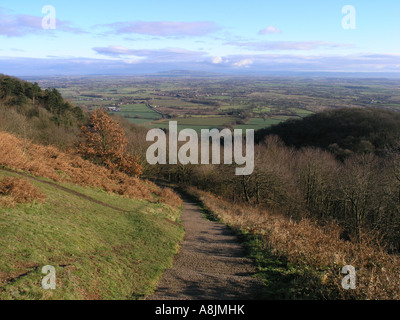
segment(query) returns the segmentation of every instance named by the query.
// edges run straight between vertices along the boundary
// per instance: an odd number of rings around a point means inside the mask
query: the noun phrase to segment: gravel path
[[[197,205],[189,200],[184,199],[182,218],[186,233],[179,252],[175,257],[173,267],[166,270],[154,295],[148,296],[146,300],[236,300],[255,299],[262,286],[261,280],[250,276],[256,272],[251,260],[244,258],[244,249],[233,232],[226,226],[220,223],[206,220],[203,218]]]

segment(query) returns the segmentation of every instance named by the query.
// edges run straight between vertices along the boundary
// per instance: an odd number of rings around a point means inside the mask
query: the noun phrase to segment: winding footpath
[[[185,230],[185,236],[179,252],[174,259],[173,267],[166,270],[154,295],[148,296],[146,300],[245,300],[256,299],[262,287],[262,280],[252,277],[256,270],[251,260],[244,257],[245,251],[235,234],[226,226],[220,223],[204,219],[197,205],[189,200],[184,198],[182,217]]]

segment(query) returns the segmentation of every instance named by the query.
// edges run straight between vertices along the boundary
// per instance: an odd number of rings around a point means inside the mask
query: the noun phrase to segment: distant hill
[[[147,76],[166,77],[211,77],[226,76],[226,74],[224,74],[213,72],[201,71],[181,70],[170,70],[172,71],[158,72],[157,73]]]
[[[319,113],[297,120],[289,120],[269,128],[258,130],[255,135],[256,142],[260,143],[269,135],[278,135],[287,145],[299,148],[304,147],[316,147],[331,151],[341,160],[354,153],[374,153],[379,154],[383,153],[386,148],[396,146],[400,139],[400,112],[398,112],[375,108],[342,108],[340,109],[330,110]]]

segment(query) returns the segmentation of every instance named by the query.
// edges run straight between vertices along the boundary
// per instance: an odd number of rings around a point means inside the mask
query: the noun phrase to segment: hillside
[[[183,234],[179,220],[181,201],[170,189],[161,189],[151,183],[119,173],[114,173],[103,167],[99,167],[74,155],[61,152],[54,147],[47,147],[35,144],[2,131],[0,135],[0,240],[2,251],[0,258],[0,299],[136,299],[152,293],[165,268],[170,265]],[[55,266],[58,290],[42,290],[41,283],[43,276],[41,270],[44,265]]]
[[[142,177],[176,183],[201,202],[204,212],[237,230],[257,268],[257,276],[264,280],[264,298],[303,299],[385,299],[400,296],[398,282],[400,242],[399,154],[400,114],[383,109],[365,108],[350,108],[325,111],[260,130],[256,134],[258,144],[254,151],[255,170],[251,176],[236,176],[232,166],[221,165],[148,165],[146,158],[146,129],[97,108],[89,114],[76,115],[74,107],[63,99],[57,90],[44,90],[14,78],[0,76],[0,205],[0,299],[137,299],[152,294],[164,270],[169,266],[183,236],[183,223],[187,222],[181,199],[170,189],[160,187]],[[204,239],[217,245],[226,240],[215,240],[208,228],[199,230],[200,223],[195,222],[201,247],[193,251],[195,270],[212,256],[203,246]],[[360,277],[357,291],[343,292],[341,268],[349,264],[356,267]],[[41,290],[41,268],[46,265],[55,266],[57,274],[57,292]],[[215,282],[199,281],[209,289],[216,290]],[[187,239],[195,234],[185,224]],[[171,295],[171,287],[162,285],[167,297]],[[188,267],[189,261],[183,258],[183,268]]]
[[[59,91],[50,88],[43,90],[37,84],[24,81],[17,78],[0,74],[0,130],[10,132],[46,145],[55,145],[62,148],[67,148],[72,146],[76,141],[80,126],[84,123],[86,117],[84,111],[79,107],[73,105],[62,97]]]
[[[75,106],[64,100],[60,93],[55,89],[50,89],[42,90],[37,83],[32,84],[32,83],[20,80],[20,79],[0,74],[0,102],[7,106],[17,106],[21,109],[24,109],[33,116],[38,116],[38,108],[44,108],[52,114],[52,120],[59,125],[73,125],[75,122],[83,120],[83,113],[81,108]],[[30,105],[36,108],[29,108]]]
[[[340,159],[344,159],[353,154],[371,153],[382,154],[386,148],[395,146],[400,136],[400,113],[392,111],[376,108],[340,108],[342,109],[330,110],[311,115],[299,120],[289,120],[265,129],[258,130],[255,136],[256,142],[261,142],[269,135],[277,135],[289,146],[293,146],[298,148],[305,147],[314,147],[323,149],[331,152]]]

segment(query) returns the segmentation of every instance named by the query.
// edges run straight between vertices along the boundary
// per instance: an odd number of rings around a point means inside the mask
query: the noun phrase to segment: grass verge
[[[180,192],[194,201],[198,204],[204,218],[213,221],[217,221],[225,224],[234,231],[244,246],[246,251],[246,256],[252,260],[258,271],[254,276],[263,280],[263,289],[257,299],[262,300],[305,300],[326,299],[330,294],[328,288],[323,287],[321,283],[321,274],[314,270],[303,265],[297,265],[292,263],[284,256],[276,254],[267,248],[265,243],[261,237],[246,230],[237,227],[228,223],[209,208],[192,189],[185,189],[181,188]]]
[[[227,202],[209,193],[189,187],[189,192],[201,200],[207,211],[207,216],[211,212],[221,221],[239,233],[248,250],[249,256],[253,258],[258,269],[257,276],[263,279],[265,287],[262,295],[262,299],[313,299],[336,300],[342,299],[371,300],[394,300],[399,296],[399,276],[400,264],[397,256],[388,254],[383,247],[379,247],[373,239],[366,234],[358,241],[347,241],[340,238],[341,229],[333,224],[322,226],[313,221],[306,219],[295,221],[275,212],[269,212],[263,209]],[[352,290],[346,290],[342,288],[342,282],[346,277],[341,272],[343,267],[348,265],[354,266],[356,273],[356,288]]]

